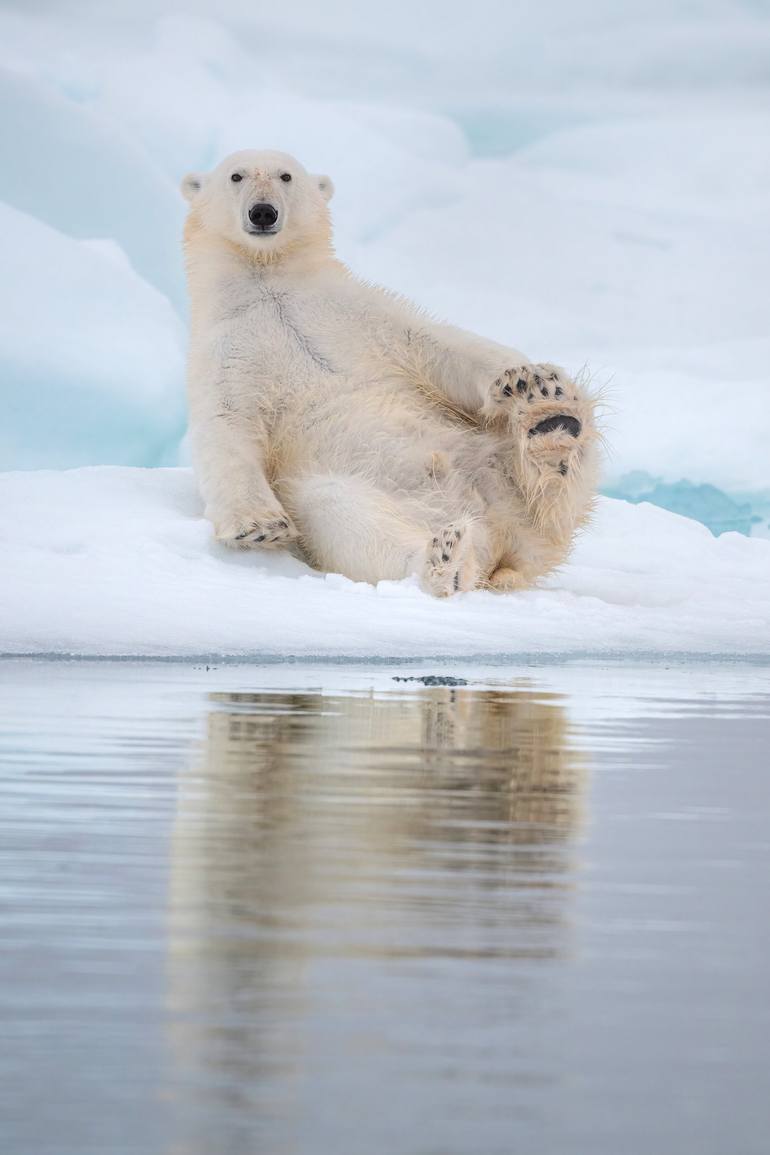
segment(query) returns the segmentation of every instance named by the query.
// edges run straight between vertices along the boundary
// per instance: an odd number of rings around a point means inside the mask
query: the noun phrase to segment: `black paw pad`
[[[563,429],[571,435],[576,438],[580,435],[582,427],[580,421],[573,416],[561,414],[557,414],[543,420],[528,431],[530,437],[551,432],[558,429]]]

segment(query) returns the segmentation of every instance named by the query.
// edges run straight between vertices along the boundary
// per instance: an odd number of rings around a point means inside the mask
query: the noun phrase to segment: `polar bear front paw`
[[[562,369],[550,364],[529,364],[507,370],[492,385],[487,408],[487,416],[507,416],[512,426],[526,436],[528,452],[533,456],[547,459],[558,458],[559,470],[565,476],[568,470],[570,455],[581,446],[592,423],[592,402],[580,393],[575,383]]]
[[[546,407],[555,414],[564,414],[573,436],[579,436],[580,429],[571,424],[570,419],[577,420],[571,412],[571,407],[579,402],[578,390],[575,384],[562,369],[550,364],[528,364],[508,369],[493,383],[486,408],[489,416],[500,416],[514,409],[523,415],[541,410]]]
[[[247,517],[227,518],[215,521],[215,533],[217,541],[231,548],[240,549],[265,548],[275,549],[286,548],[298,537],[297,531],[288,515],[279,506],[269,510],[259,511]]]

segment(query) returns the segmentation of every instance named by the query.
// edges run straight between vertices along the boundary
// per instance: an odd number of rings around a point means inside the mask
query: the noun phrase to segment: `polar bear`
[[[318,568],[369,583],[416,574],[423,589],[439,597],[480,587],[508,591],[526,588],[567,557],[576,528],[588,518],[597,480],[597,437],[593,399],[559,367],[532,363],[519,352],[437,321],[397,294],[357,279],[333,253],[329,203],[334,187],[329,177],[310,174],[293,156],[281,152],[245,150],[230,155],[208,174],[188,174],[181,187],[190,204],[184,235],[191,313],[189,393],[191,451],[207,514],[218,540],[235,548],[290,548]]]

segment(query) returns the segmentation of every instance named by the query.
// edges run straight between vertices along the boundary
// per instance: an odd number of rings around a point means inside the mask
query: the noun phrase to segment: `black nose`
[[[278,218],[278,212],[271,204],[259,202],[251,206],[248,213],[251,223],[256,227],[264,230],[272,227],[276,222]]]

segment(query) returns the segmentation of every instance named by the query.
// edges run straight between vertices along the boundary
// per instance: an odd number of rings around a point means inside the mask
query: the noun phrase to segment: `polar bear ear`
[[[205,179],[205,175],[200,173],[189,173],[183,179],[181,183],[181,190],[183,195],[188,202],[192,202],[200,191],[203,186]]]
[[[319,189],[325,201],[330,201],[334,193],[334,185],[330,177],[326,175],[319,175],[316,178]]]

